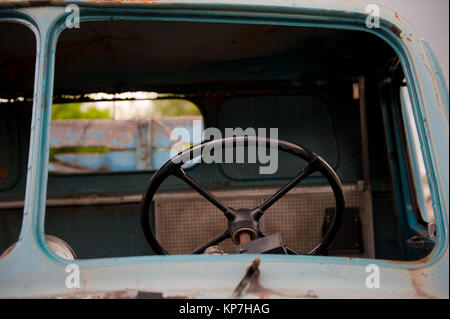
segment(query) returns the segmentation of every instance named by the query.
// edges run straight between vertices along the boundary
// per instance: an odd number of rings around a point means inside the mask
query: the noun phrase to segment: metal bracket
[[[150,170],[153,168],[152,161],[152,133],[151,135],[152,127],[152,119],[144,119],[137,121],[136,149],[136,166],[137,170]]]

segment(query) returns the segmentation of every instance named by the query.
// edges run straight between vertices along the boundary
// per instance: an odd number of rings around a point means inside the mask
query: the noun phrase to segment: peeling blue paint
[[[76,136],[70,131],[65,131],[63,135],[65,136],[63,137],[72,138]]]
[[[435,297],[448,298],[448,207],[449,199],[448,161],[448,118],[441,115],[448,112],[448,99],[438,97],[441,88],[448,94],[447,86],[427,71],[432,57],[422,59],[423,47],[413,43],[402,42],[401,34],[415,34],[410,26],[396,19],[393,11],[382,10],[380,29],[367,30],[364,26],[366,3],[357,1],[295,1],[287,2],[232,0],[220,2],[177,0],[162,0],[158,6],[140,3],[141,13],[133,17],[137,5],[130,2],[117,3],[118,10],[106,9],[106,5],[111,6],[112,2],[91,1],[83,19],[160,19],[163,12],[165,20],[226,22],[231,23],[264,23],[297,26],[342,28],[374,33],[389,43],[400,57],[409,86],[415,120],[423,150],[434,205],[437,231],[436,246],[431,255],[421,261],[403,262],[316,256],[261,256],[261,268],[265,285],[289,291],[313,290],[319,297],[400,298]],[[28,176],[23,222],[19,240],[11,254],[0,262],[0,297],[72,295],[77,291],[65,287],[65,266],[73,262],[57,257],[46,245],[44,231],[48,161],[45,156],[49,143],[48,129],[51,119],[51,107],[43,109],[42,105],[51,105],[55,36],[64,29],[64,19],[67,15],[63,7],[32,7],[18,10],[8,9],[0,10],[0,19],[7,19],[26,24],[34,31],[40,40],[38,44]],[[227,297],[240,279],[244,270],[255,256],[248,255],[228,255],[224,256],[151,256],[86,260],[77,260],[81,273],[83,292],[131,289],[145,289],[201,297]],[[374,263],[378,264],[384,284],[378,289],[365,289],[364,282],[367,277],[366,266]],[[84,8],[87,2],[79,0],[66,3],[75,3]],[[127,10],[129,4],[134,5],[133,10]],[[392,32],[393,26],[402,33]],[[439,101],[444,112],[438,107]]]
[[[62,163],[75,167],[88,169],[98,171],[132,171],[136,170],[136,153],[132,151],[112,151],[105,154],[92,154],[80,153],[76,154],[72,153],[66,154],[59,154],[55,155],[55,158]]]

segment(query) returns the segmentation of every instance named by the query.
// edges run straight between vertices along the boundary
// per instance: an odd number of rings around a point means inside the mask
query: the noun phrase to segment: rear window
[[[162,166],[170,157],[171,148],[181,150],[190,146],[191,140],[171,139],[171,133],[174,129],[182,127],[192,131],[194,123],[202,123],[202,116],[196,105],[186,99],[158,99],[162,97],[156,93],[146,92],[134,92],[123,94],[93,94],[89,96],[103,100],[97,101],[53,104],[49,162],[49,172],[56,174],[76,174],[127,171],[155,170]],[[115,99],[107,101],[107,98]]]

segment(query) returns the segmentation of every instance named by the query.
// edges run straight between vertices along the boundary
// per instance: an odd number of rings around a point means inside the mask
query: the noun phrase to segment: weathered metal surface
[[[85,153],[68,153],[55,155],[55,157],[59,163],[63,163],[69,165],[69,172],[71,167],[86,169],[91,172],[100,171],[133,171],[137,169],[136,164],[137,161],[136,156],[136,150],[131,151],[111,151],[105,154]],[[51,169],[53,171],[64,172],[67,170],[61,167],[60,170]]]
[[[135,137],[136,131],[136,121],[118,121],[98,119],[99,120],[52,120],[50,146],[52,148],[72,147],[89,146],[102,146],[114,149],[136,149]]]
[[[245,275],[239,283],[238,285],[233,292],[231,298],[236,299],[234,298],[238,298],[243,294],[245,290],[252,286],[255,282],[259,280],[260,272],[258,268],[260,263],[260,259],[259,258],[255,258],[252,263],[247,269]]]
[[[192,131],[192,124],[194,120],[201,120],[201,117],[196,117],[185,116],[181,117],[141,120],[109,120],[105,119],[87,120],[53,120],[51,126],[50,148],[76,147],[93,146],[103,146],[114,150],[131,149],[136,149],[136,142],[139,136],[141,142],[145,142],[151,135],[153,141],[146,141],[156,148],[168,148],[177,141],[170,141],[170,134],[175,127],[185,127]],[[148,137],[140,136],[139,128],[143,123],[148,131]]]
[[[58,256],[65,259],[70,260],[74,260],[76,259],[76,255],[72,248],[64,241],[61,239],[55,236],[49,235],[45,235],[45,237],[48,247]],[[17,243],[14,243],[3,252],[0,256],[0,260],[7,257],[15,247]]]
[[[140,120],[137,124],[137,132],[136,155],[136,169],[140,170],[151,169],[153,168],[152,163],[152,120]]]
[[[381,12],[381,28],[369,30],[365,28],[366,4],[358,1],[280,1],[275,4],[268,1],[232,1],[224,2],[194,1],[161,1],[154,7],[183,9],[188,21],[204,19],[234,23],[262,21],[266,23],[354,29],[374,33],[393,46],[401,59],[409,87],[414,117],[423,151],[433,203],[437,230],[436,245],[432,253],[422,260],[409,262],[306,256],[261,256],[261,284],[268,289],[257,297],[277,297],[289,294],[296,296],[313,295],[322,298],[449,298],[448,264],[448,205],[449,201],[448,90],[440,75],[430,70],[436,70],[436,60],[426,52],[424,45],[410,26],[400,19],[396,13],[383,8]],[[22,230],[17,245],[7,257],[0,261],[0,297],[32,297],[73,296],[95,292],[107,294],[114,291],[135,290],[160,291],[167,295],[180,295],[192,297],[228,297],[242,276],[243,269],[253,260],[252,256],[237,255],[217,256],[151,256],[93,260],[77,260],[76,264],[80,267],[81,288],[71,290],[64,285],[66,277],[65,267],[74,261],[63,260],[50,251],[46,245],[43,231],[45,209],[47,162],[46,151],[49,145],[50,111],[52,88],[54,30],[63,30],[62,21],[66,14],[63,7],[30,8],[5,12],[0,10],[0,19],[7,16],[16,21],[23,21],[39,36],[36,77],[26,198]],[[380,268],[381,286],[378,290],[364,287],[367,276],[366,265],[377,264]],[[115,7],[116,3],[73,1],[81,6],[89,4],[98,19],[106,5]],[[123,1],[119,6],[125,10],[127,6],[145,2]],[[10,7],[21,4],[14,1],[2,4]],[[44,3],[24,2],[23,7]],[[214,14],[199,9],[215,9]],[[177,17],[175,12],[166,12],[170,16]],[[50,1],[61,5],[68,2]],[[102,16],[109,20],[111,13]],[[120,16],[124,11],[115,14]]]
[[[109,120],[105,119],[91,120],[52,120],[50,143],[50,148],[54,149],[72,147],[101,147],[111,149],[105,153],[59,153],[54,156],[57,161],[49,164],[49,171],[63,173],[86,173],[98,171],[128,171],[158,169],[170,158],[170,148],[179,141],[170,139],[171,131],[176,128],[186,128],[193,137],[193,120],[201,120],[201,117],[189,116],[180,117],[153,119],[131,120]],[[191,141],[182,141],[186,143]]]

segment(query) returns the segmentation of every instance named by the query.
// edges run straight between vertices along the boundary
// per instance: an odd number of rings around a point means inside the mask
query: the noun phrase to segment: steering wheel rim
[[[232,238],[239,231],[246,230],[254,231],[257,237],[267,236],[259,229],[259,221],[265,211],[297,185],[304,179],[316,172],[320,172],[324,176],[331,187],[334,195],[336,207],[333,222],[319,244],[306,255],[315,255],[323,253],[334,239],[339,229],[345,209],[345,198],[342,185],[337,175],[328,163],[315,153],[296,144],[287,141],[255,136],[239,136],[237,137],[230,137],[203,142],[185,150],[167,161],[161,168],[156,171],[145,188],[140,205],[140,216],[142,229],[149,244],[155,253],[161,255],[170,255],[160,244],[153,233],[150,222],[150,208],[156,192],[165,179],[172,175],[180,178],[224,213],[229,222],[226,230],[220,235],[194,250],[190,254],[201,254],[207,247],[215,245],[228,238]],[[218,146],[225,148],[237,145],[248,146],[249,143],[259,143],[254,145],[265,145],[271,148],[276,148],[280,151],[286,152],[301,158],[308,163],[301,172],[262,204],[252,210],[236,210],[224,204],[192,179],[185,173],[181,166],[201,154],[205,147],[212,149]],[[288,248],[289,254],[300,254],[292,250]],[[253,224],[250,217],[254,220]]]

